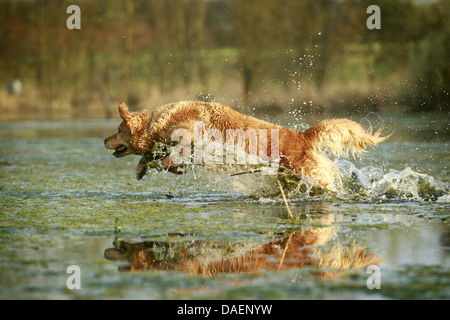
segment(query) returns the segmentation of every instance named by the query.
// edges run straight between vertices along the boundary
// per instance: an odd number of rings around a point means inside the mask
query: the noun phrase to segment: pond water
[[[389,141],[368,151],[363,159],[336,161],[348,188],[338,193],[313,196],[298,192],[288,193],[288,202],[295,219],[290,219],[284,202],[280,196],[265,196],[262,190],[276,188],[275,179],[257,174],[232,176],[226,171],[216,172],[199,168],[183,175],[152,171],[141,181],[135,180],[135,167],[139,159],[133,156],[117,159],[103,145],[103,139],[115,131],[119,120],[78,120],[58,122],[17,122],[0,124],[0,299],[357,299],[450,299],[450,226],[448,114],[443,116],[420,116],[391,120],[396,129]],[[69,289],[67,268],[72,265],[79,266],[81,289]]]

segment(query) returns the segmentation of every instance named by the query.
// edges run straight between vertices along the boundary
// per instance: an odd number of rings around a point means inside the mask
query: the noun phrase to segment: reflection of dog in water
[[[383,260],[373,254],[367,253],[364,247],[356,245],[349,246],[335,245],[330,248],[321,247],[333,237],[336,231],[336,227],[312,227],[294,231],[280,240],[264,244],[257,248],[246,248],[240,244],[201,241],[197,240],[178,242],[144,242],[131,244],[121,240],[119,247],[105,250],[104,257],[109,260],[127,261],[130,265],[120,270],[172,270],[186,272],[193,275],[199,275],[214,276],[221,273],[247,273],[260,270],[283,270],[293,268],[299,268],[303,266],[312,266],[322,269],[342,270],[364,268],[370,265],[379,263]],[[328,277],[333,274],[320,272],[319,276]]]

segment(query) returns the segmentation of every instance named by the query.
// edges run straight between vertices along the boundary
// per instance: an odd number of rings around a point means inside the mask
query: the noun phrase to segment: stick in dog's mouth
[[[124,156],[122,154],[127,151],[127,147],[123,145],[120,145],[114,149],[114,151],[113,156],[118,157]]]

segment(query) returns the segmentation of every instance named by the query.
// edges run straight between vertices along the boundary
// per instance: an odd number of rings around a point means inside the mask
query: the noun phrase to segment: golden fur
[[[307,175],[326,188],[332,191],[336,191],[336,181],[340,180],[339,174],[332,162],[324,153],[325,149],[337,156],[361,153],[368,146],[372,146],[384,141],[388,138],[381,137],[380,132],[372,133],[364,130],[358,123],[347,119],[338,119],[324,120],[320,122],[303,132],[293,130],[246,115],[240,113],[221,103],[183,101],[162,106],[153,111],[130,112],[123,101],[119,106],[119,114],[123,120],[117,133],[105,139],[104,144],[106,148],[115,150],[113,156],[120,157],[131,154],[144,156],[138,164],[137,173],[138,180],[146,173],[146,164],[151,157],[152,146],[157,142],[170,142],[173,131],[182,128],[187,130],[194,138],[194,121],[200,121],[204,123],[206,129],[218,129],[225,138],[227,129],[255,130],[259,142],[259,129],[279,129],[279,143],[280,165],[292,170],[297,173]],[[162,161],[163,166],[168,170],[175,173],[182,173],[167,155]],[[267,139],[267,146],[272,144],[270,135]],[[268,148],[267,157],[271,157],[270,148]],[[248,148],[248,140],[245,147]]]

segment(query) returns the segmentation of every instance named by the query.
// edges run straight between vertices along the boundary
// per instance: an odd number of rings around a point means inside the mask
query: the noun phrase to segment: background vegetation
[[[396,113],[449,110],[450,67],[448,55],[450,51],[449,0],[432,1],[390,0],[371,1],[365,0],[90,0],[67,1],[61,0],[0,0],[0,85],[0,119],[115,117],[118,103],[123,100],[135,109],[149,108],[178,100],[195,99],[216,100],[240,108],[253,108],[257,111],[268,112],[301,109],[305,112],[328,113],[359,112]],[[81,9],[81,30],[68,30],[66,7],[76,3]],[[381,30],[368,30],[366,7],[376,3],[381,9]],[[16,79],[20,80],[23,87],[19,93],[12,93],[11,82]]]

